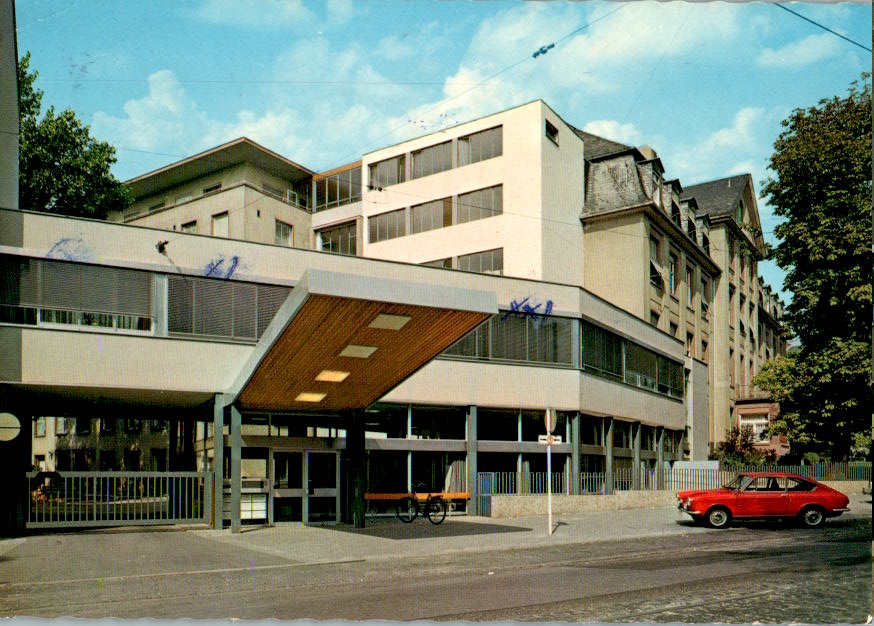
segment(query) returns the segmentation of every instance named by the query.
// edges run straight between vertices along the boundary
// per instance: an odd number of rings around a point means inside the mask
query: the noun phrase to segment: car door
[[[751,481],[738,493],[736,517],[770,517],[787,515],[789,510],[789,502],[785,488],[781,489],[774,476],[757,476]]]

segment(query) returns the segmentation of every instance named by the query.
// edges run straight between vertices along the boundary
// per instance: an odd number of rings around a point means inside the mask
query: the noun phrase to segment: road
[[[821,531],[770,524],[747,524],[716,532],[678,522],[688,533],[625,540],[514,548],[510,538],[505,549],[415,557],[352,558],[330,563],[308,563],[233,545],[188,532],[51,535],[29,538],[0,555],[0,616],[159,618],[389,619],[638,622],[789,622],[864,623],[872,608],[871,517],[859,516],[829,521]],[[53,561],[71,563],[42,576],[37,571]]]

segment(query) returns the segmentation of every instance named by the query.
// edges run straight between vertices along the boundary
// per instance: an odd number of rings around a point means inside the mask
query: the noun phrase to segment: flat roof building
[[[481,512],[480,485],[500,474],[524,494],[546,470],[544,447],[538,443],[544,410],[556,408],[561,442],[553,447],[556,488],[567,493],[612,489],[617,470],[628,470],[629,486],[640,487],[655,468],[680,459],[706,459],[715,440],[714,349],[720,329],[712,303],[723,288],[724,268],[709,249],[714,215],[700,215],[678,181],[664,181],[664,169],[653,149],[628,147],[576,130],[540,100],[362,155],[358,161],[318,174],[243,137],[129,181],[136,202],[106,223],[16,211],[0,211],[0,342],[8,356],[0,373],[0,407],[34,425],[32,460],[45,469],[200,471],[201,517],[218,526],[228,517],[234,530],[247,519],[363,522],[364,491],[406,491],[421,482],[444,491],[470,491],[468,511]],[[52,445],[41,445],[47,416],[55,416]],[[591,487],[580,479],[587,472],[602,474],[605,482]]]

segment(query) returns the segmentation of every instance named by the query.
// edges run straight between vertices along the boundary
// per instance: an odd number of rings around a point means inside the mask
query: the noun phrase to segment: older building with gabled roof
[[[766,361],[786,353],[786,341],[782,326],[782,303],[758,275],[757,263],[764,258],[765,251],[753,182],[750,174],[741,174],[686,187],[681,199],[687,207],[696,206],[696,215],[708,218],[710,223],[711,255],[724,272],[714,295],[713,308],[714,326],[723,330],[714,334],[711,391],[713,405],[711,431],[718,442],[732,426],[751,426],[760,436],[780,408],[770,401],[767,395],[752,384],[752,379]],[[762,436],[760,445],[781,454],[788,450],[784,439]]]

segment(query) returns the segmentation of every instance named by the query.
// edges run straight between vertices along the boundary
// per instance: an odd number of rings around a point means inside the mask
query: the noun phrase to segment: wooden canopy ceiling
[[[297,285],[260,341],[232,391],[241,410],[334,412],[366,408],[497,311],[494,294],[460,289],[456,290],[377,279],[336,275],[326,272],[308,272],[307,278]],[[359,356],[347,356],[349,348]]]

